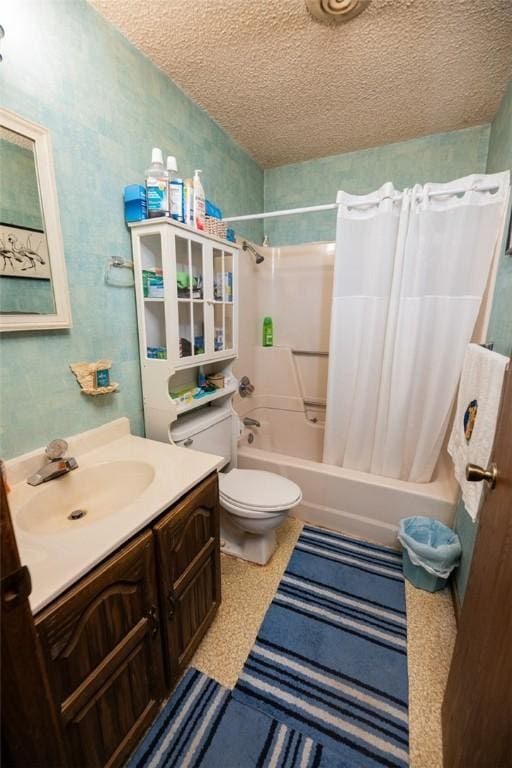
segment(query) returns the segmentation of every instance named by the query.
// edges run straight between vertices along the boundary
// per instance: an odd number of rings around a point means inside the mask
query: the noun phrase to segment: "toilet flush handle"
[[[192,438],[188,438],[184,441],[183,446],[187,448],[191,446],[193,444],[193,440]]]

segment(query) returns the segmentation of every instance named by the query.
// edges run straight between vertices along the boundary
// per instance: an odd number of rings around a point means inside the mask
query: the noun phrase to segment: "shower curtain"
[[[417,483],[430,481],[443,443],[467,345],[470,341],[498,243],[503,233],[510,181],[508,173],[471,176],[445,184],[428,184],[405,190],[400,197],[391,183],[364,197],[338,192],[338,211],[323,462]],[[498,187],[494,192],[475,191],[484,186]],[[442,191],[444,196],[428,197],[429,193]]]

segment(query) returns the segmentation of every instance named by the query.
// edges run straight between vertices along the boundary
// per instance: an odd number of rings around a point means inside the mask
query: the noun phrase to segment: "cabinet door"
[[[236,251],[220,244],[213,244],[211,248],[212,280],[211,290],[213,297],[213,349],[209,350],[212,358],[236,355],[237,347],[237,270]]]
[[[174,263],[173,273],[176,284],[175,294],[177,306],[175,320],[177,338],[177,348],[176,367],[183,367],[201,363],[206,357],[208,348],[212,343],[208,335],[209,331],[206,321],[208,303],[205,289],[206,247],[202,238],[181,229],[172,228],[170,238],[171,257]],[[169,290],[165,296],[172,301],[173,291]]]
[[[197,647],[214,617],[221,600],[219,529],[218,483],[216,473],[203,482],[154,526],[161,583],[161,612],[164,629],[164,642],[167,646],[167,668],[170,687],[174,685]]]
[[[60,709],[70,765],[91,768],[121,765],[136,745],[159,710],[159,703],[164,694],[161,640],[158,623],[158,610],[152,533],[148,532],[138,538],[93,572],[36,618],[37,629],[41,639],[54,695]]]

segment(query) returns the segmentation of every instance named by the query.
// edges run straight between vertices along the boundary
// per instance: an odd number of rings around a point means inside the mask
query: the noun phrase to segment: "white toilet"
[[[302,492],[298,485],[290,480],[274,473],[258,470],[233,468],[229,472],[219,472],[219,491],[221,510],[221,550],[227,553],[252,562],[263,565],[267,563],[276,548],[276,530],[284,521],[289,511],[302,501]],[[172,425],[171,434],[173,442],[180,446],[224,456],[226,465],[231,462],[236,442],[238,418],[231,410],[208,408],[202,413],[188,414]]]

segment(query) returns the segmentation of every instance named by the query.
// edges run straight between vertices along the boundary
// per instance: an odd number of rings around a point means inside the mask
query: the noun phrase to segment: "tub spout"
[[[250,417],[245,417],[243,420],[243,424],[248,427],[261,427],[261,423],[257,420]]]

